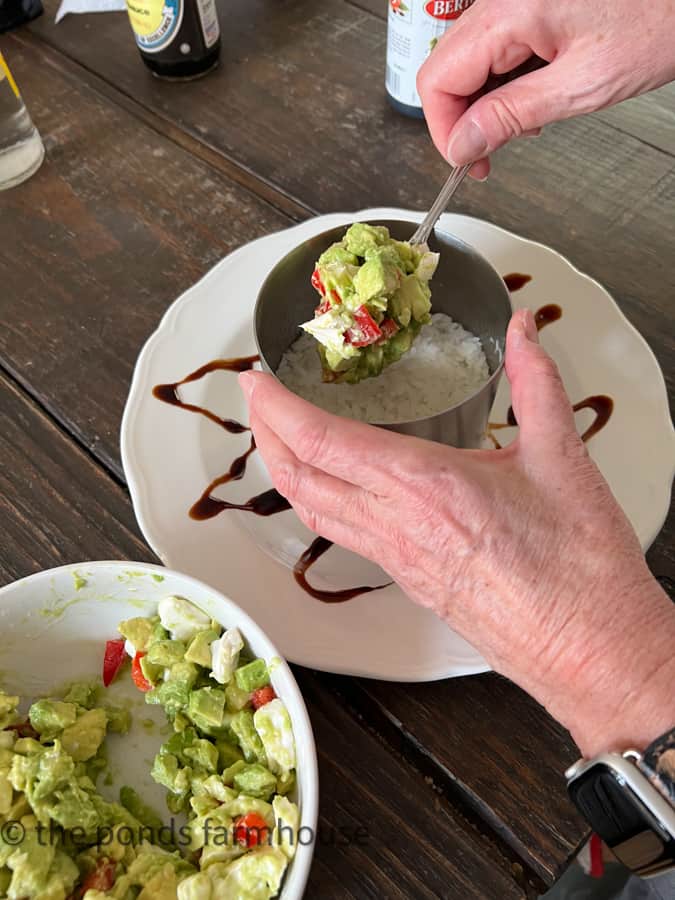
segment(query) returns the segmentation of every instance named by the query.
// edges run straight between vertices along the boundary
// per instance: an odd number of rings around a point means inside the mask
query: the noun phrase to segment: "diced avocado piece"
[[[225,702],[225,691],[209,686],[190,692],[187,714],[198,727],[217,728],[222,726]]]
[[[145,703],[152,705],[157,705],[161,704],[161,698],[158,687],[154,687],[153,689],[145,693]]]
[[[126,734],[130,728],[131,720],[131,715],[128,709],[122,707],[106,704],[104,707],[108,722],[108,730],[115,733]]]
[[[44,747],[41,743],[33,738],[26,737],[24,738],[19,738],[15,741],[13,749],[15,754],[18,754],[27,756],[41,753]]]
[[[255,660],[237,669],[234,674],[237,687],[242,691],[248,691],[249,693],[269,683],[269,675],[266,663],[263,659],[255,659]]]
[[[189,801],[190,807],[196,816],[203,816],[207,813],[215,809],[219,806],[219,802],[209,794],[205,793],[195,796],[193,790],[193,795],[191,796]]]
[[[152,685],[157,684],[160,680],[165,667],[154,664],[148,659],[147,653],[140,657],[139,663],[141,671],[146,680]]]
[[[64,701],[70,703],[74,703],[83,708],[90,709],[94,707],[98,701],[99,693],[99,686],[94,682],[75,682],[69,686],[68,692],[64,695]]]
[[[4,691],[0,691],[0,729],[4,729],[15,723],[16,719],[16,715],[20,698],[16,696],[6,694]]]
[[[68,703],[56,700],[42,699],[32,704],[29,711],[29,718],[31,726],[44,739],[49,740],[69,726],[74,724],[77,718],[77,706],[73,703]]]
[[[122,786],[119,793],[121,805],[136,819],[142,824],[151,828],[157,833],[162,826],[162,821],[159,815],[149,806],[145,803],[137,792],[131,786]]]
[[[239,761],[243,761],[243,756],[240,750],[228,741],[222,740],[217,740],[216,745],[218,752],[218,763],[219,769],[224,770],[228,768],[235,763]]]
[[[241,793],[264,800],[268,800],[276,788],[277,782],[277,778],[265,767],[259,764],[251,764],[244,767],[236,772],[233,777],[233,787]]]
[[[407,275],[403,279],[399,287],[391,297],[389,305],[389,311],[392,317],[400,326],[407,326],[412,319],[422,323],[429,321],[431,305],[430,299],[431,293],[428,285],[422,282],[414,275]]]
[[[420,329],[419,323],[412,321],[408,327],[403,328],[392,337],[384,346],[384,352],[386,363],[390,364],[397,361],[411,348],[415,337]]]
[[[413,249],[413,247],[409,242],[403,241],[393,240],[393,245],[398,255],[400,261],[406,272],[411,272],[415,270],[418,260],[418,256]]]
[[[404,272],[405,262],[401,257],[394,243],[390,242],[382,246],[369,250],[366,255],[366,261],[370,260],[377,257],[383,262],[388,263],[403,274]]]
[[[184,642],[176,640],[164,639],[151,644],[148,650],[146,659],[152,664],[165,668],[169,668],[178,662],[182,662],[185,657],[186,649]]]
[[[86,766],[86,773],[93,783],[95,784],[100,774],[107,767],[107,757],[105,744],[102,744],[96,754],[89,760],[85,763],[81,763],[78,765]]]
[[[148,649],[157,642],[166,640],[170,638],[170,634],[162,625],[158,618],[153,627],[148,644]]]
[[[159,701],[170,715],[186,709],[188,705],[190,692],[197,677],[197,669],[192,663],[180,662],[171,667],[169,679],[161,684],[157,689]]]
[[[218,803],[222,803],[229,802],[236,798],[237,794],[232,788],[225,785],[220,775],[214,774],[204,779],[201,785],[201,792],[213,799]]]
[[[347,231],[342,241],[343,245],[348,252],[360,257],[365,257],[368,250],[385,243],[389,236],[387,228],[383,226],[374,226],[364,223],[354,223]]]
[[[231,712],[238,712],[250,703],[250,692],[239,688],[235,680],[229,683],[225,689],[225,695],[227,707]]]
[[[187,790],[181,793],[169,793],[166,797],[166,803],[168,810],[174,814],[182,813],[186,808],[188,804],[189,790]]]
[[[152,635],[154,626],[157,620],[153,618],[141,617],[134,617],[120,623],[117,630],[131,643],[137,652],[145,652]]]
[[[322,360],[322,368],[325,373],[327,367],[332,372],[337,373],[348,370],[357,363],[359,356],[359,350],[349,345],[344,345],[352,351],[350,356],[345,356],[343,352],[344,348],[334,348],[319,344],[317,349]]]
[[[73,724],[64,729],[60,738],[63,749],[76,761],[85,761],[91,759],[97,752],[105,737],[107,725],[107,714],[101,707],[83,712]]]
[[[210,773],[215,773],[217,769],[218,759],[218,751],[214,743],[204,738],[199,738],[185,748],[184,754],[190,761],[194,767],[200,767]]]
[[[253,716],[253,712],[248,709],[244,709],[234,715],[230,723],[230,727],[237,737],[246,762],[250,763],[259,761],[266,762],[262,740],[255,729]]]
[[[383,255],[377,254],[365,262],[354,276],[353,283],[357,294],[362,303],[366,303],[374,298],[394,292],[398,286],[400,273],[397,267]]]
[[[237,760],[225,769],[222,773],[221,777],[224,784],[230,786],[233,784],[234,778],[237,774],[245,769],[247,764],[242,760]]]
[[[277,785],[276,790],[278,794],[285,795],[293,789],[296,783],[296,776],[294,770],[290,770],[279,775],[277,779]]]
[[[358,265],[358,257],[339,243],[331,245],[319,258],[317,265],[321,267],[326,266],[332,263],[340,263],[346,265]]]
[[[197,731],[192,727],[188,727],[182,731],[174,733],[160,748],[160,753],[168,753],[177,757],[183,764],[187,764],[187,758],[184,751],[197,739]]]
[[[155,757],[151,771],[152,778],[171,792],[177,794],[186,793],[190,788],[191,769],[187,767],[181,767],[178,758],[172,754],[160,752]]]
[[[219,638],[219,634],[215,631],[209,628],[197,633],[190,643],[184,658],[188,661],[210,669],[212,661],[210,644]]]
[[[173,718],[172,724],[175,732],[179,733],[184,731],[190,727],[191,723],[187,716],[181,712],[177,712]]]

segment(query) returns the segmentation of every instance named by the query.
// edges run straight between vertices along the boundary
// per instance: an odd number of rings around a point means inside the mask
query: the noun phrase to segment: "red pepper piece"
[[[258,813],[251,812],[237,818],[234,823],[234,832],[235,840],[240,844],[249,848],[253,847],[265,842],[269,830],[266,822]]]
[[[325,290],[322,282],[320,276],[318,269],[315,269],[311,277],[311,283],[314,288],[318,291],[321,296],[325,296]]]
[[[104,892],[108,891],[114,886],[116,873],[116,863],[106,858],[102,858],[98,863],[96,868],[86,877],[79,891],[78,896],[83,897],[88,890],[96,890]]]
[[[267,685],[252,692],[251,697],[251,703],[256,710],[270,702],[277,696],[272,685]]]
[[[383,320],[379,327],[381,328],[382,335],[378,343],[382,343],[390,339],[399,329],[399,327],[393,319],[389,318]]]
[[[117,639],[106,641],[103,665],[103,683],[106,688],[112,683],[124,661],[126,655],[124,644],[124,640]]]
[[[146,678],[143,673],[140,663],[141,659],[146,655],[144,652],[137,652],[134,657],[132,664],[132,678],[137,688],[142,691],[145,692],[152,690],[152,685]]]
[[[382,331],[371,315],[366,307],[362,305],[353,313],[355,325],[346,331],[344,335],[346,342],[356,347],[362,347],[367,346],[376,342],[382,337]]]

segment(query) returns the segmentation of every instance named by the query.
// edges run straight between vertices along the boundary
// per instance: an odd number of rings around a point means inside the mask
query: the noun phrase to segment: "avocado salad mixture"
[[[156,754],[151,772],[153,779],[167,789],[167,807],[176,817],[168,827],[131,787],[121,787],[119,802],[109,802],[97,790],[97,780],[106,767],[105,740],[107,732],[126,733],[130,724],[129,711],[106,702],[101,684],[75,683],[62,698],[42,698],[31,704],[27,718],[18,714],[19,698],[0,691],[0,897],[16,900],[263,900],[277,896],[286,869],[295,852],[300,810],[287,796],[295,784],[295,746],[289,712],[273,690],[266,661],[249,656],[237,628],[224,629],[183,597],[162,598],[156,616],[132,618],[119,624],[120,638],[106,642],[102,681],[106,687],[123,674],[130,657],[130,677],[149,703],[162,705],[173,732]]]
[[[411,347],[422,326],[430,321],[431,297],[429,282],[437,267],[439,254],[430,252],[427,246],[392,239],[386,227],[355,222],[347,231],[343,239],[332,245],[319,257],[310,281],[322,298],[313,318],[300,326],[318,341],[324,381],[355,383],[380,374],[385,367],[401,358]]]

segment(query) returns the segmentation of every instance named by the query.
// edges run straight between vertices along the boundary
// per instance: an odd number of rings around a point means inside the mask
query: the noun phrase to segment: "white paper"
[[[70,13],[77,14],[98,12],[121,11],[126,10],[126,4],[125,0],[62,0],[61,4],[57,12],[55,19],[56,24],[66,15]]]

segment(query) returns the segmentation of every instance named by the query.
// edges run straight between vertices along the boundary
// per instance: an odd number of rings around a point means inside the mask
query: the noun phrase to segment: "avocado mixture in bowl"
[[[285,684],[285,665],[280,658],[255,656],[237,627],[223,628],[213,617],[179,595],[165,595],[144,615],[133,616],[118,623],[118,635],[98,643],[98,654],[102,661],[102,680],[73,682],[67,687],[32,702],[26,711],[17,693],[0,690],[0,896],[15,900],[216,900],[263,900],[286,895],[287,874],[297,852],[301,810],[298,804],[297,751],[291,715],[297,716],[295,697],[289,710],[271,682]],[[164,724],[148,742],[156,754],[145,761],[153,781],[164,789],[167,810],[153,809],[131,785],[120,785],[117,800],[111,799],[108,740],[125,741],[139,703],[163,710]],[[132,702],[119,702],[118,687],[136,694]],[[128,753],[135,758],[138,746],[131,743]]]
[[[323,252],[316,263],[311,281],[321,298],[313,318],[300,326],[318,341],[324,381],[355,383],[380,374],[384,368],[400,359],[411,347],[422,326],[430,322],[431,294],[429,283],[437,267],[439,254],[430,252],[426,245],[414,245],[391,237],[387,227],[355,222],[343,237]]]

